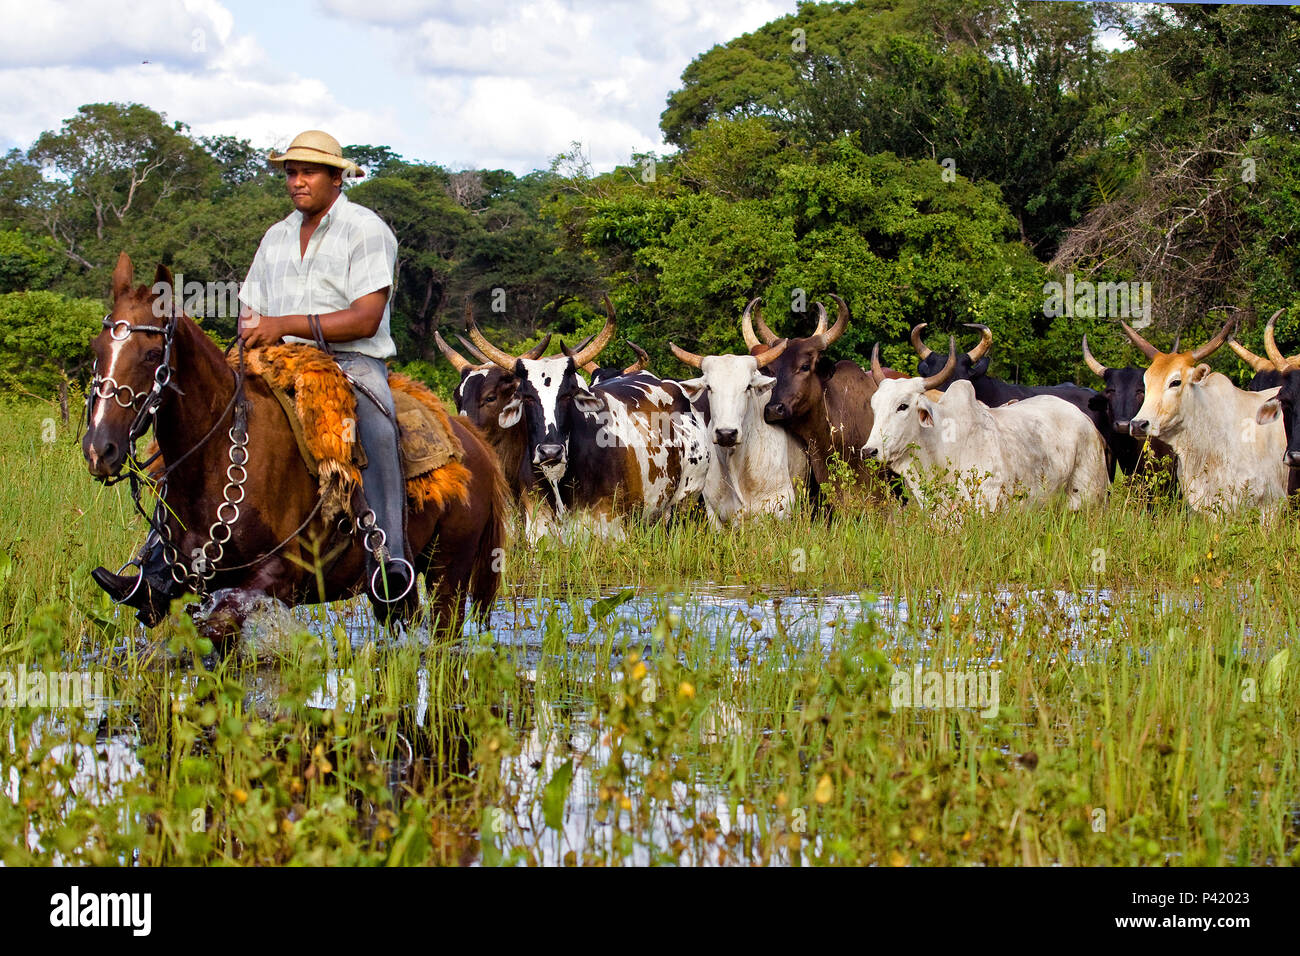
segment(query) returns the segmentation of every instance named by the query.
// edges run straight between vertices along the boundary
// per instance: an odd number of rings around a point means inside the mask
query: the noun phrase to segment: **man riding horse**
[[[357,431],[367,462],[361,473],[365,497],[373,514],[362,514],[357,525],[366,531],[367,575],[372,599],[385,606],[406,600],[414,587],[414,572],[406,546],[404,523],[405,489],[398,448],[398,431],[385,361],[397,353],[390,331],[390,295],[397,257],[397,241],[390,227],[374,212],[348,200],[341,188],[344,173],[361,174],[358,166],[343,157],[339,142],[322,131],[306,131],[294,139],[287,151],[268,160],[284,169],[294,212],[266,230],[241,290],[240,338],[248,349],[288,341],[314,343],[332,353],[357,391]],[[114,600],[155,616],[181,594],[157,534],[150,534],[140,559],[143,581],[96,567],[92,577]]]

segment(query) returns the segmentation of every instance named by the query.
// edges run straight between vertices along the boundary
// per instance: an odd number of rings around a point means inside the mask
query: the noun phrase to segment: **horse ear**
[[[154,281],[154,285],[164,284],[168,287],[172,286],[174,282],[173,275],[169,267],[160,263],[156,270]]]
[[[133,279],[133,265],[129,256],[123,250],[119,257],[112,276],[112,292],[115,300],[130,292]]]

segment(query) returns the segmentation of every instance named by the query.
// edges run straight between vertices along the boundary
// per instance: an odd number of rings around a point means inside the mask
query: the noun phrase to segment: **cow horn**
[[[1160,352],[1126,323],[1122,321],[1120,323],[1122,329],[1133,345],[1141,351],[1149,360],[1153,360]]]
[[[1258,356],[1251,352],[1235,340],[1235,338],[1231,338],[1227,343],[1243,362],[1250,366],[1254,372],[1259,372],[1273,369],[1274,365],[1269,359]]]
[[[594,374],[598,369],[596,362],[592,361],[581,366],[583,371],[590,375]],[[594,334],[586,337],[574,347],[574,350],[579,352],[587,346],[595,337]]]
[[[828,349],[846,330],[850,315],[848,307],[842,298],[834,294],[830,294],[837,304],[837,319],[829,330],[822,330],[816,333],[820,340],[819,345],[822,350]],[[822,318],[820,325],[824,326],[825,309],[819,304],[821,310]]]
[[[607,294],[604,298],[607,314],[607,319],[605,324],[590,343],[572,356],[576,366],[582,367],[595,360],[612,339],[616,330],[616,320],[614,308]]]
[[[461,335],[458,332],[456,336],[462,347],[478,361],[482,366],[490,366],[494,364],[475,346]]]
[[[962,323],[968,328],[981,330],[981,341],[967,353],[972,365],[983,357],[991,346],[993,339],[993,332],[985,325],[977,323]]]
[[[879,342],[874,343],[871,358],[871,374],[874,382],[878,387],[885,378],[885,374],[879,360]]]
[[[685,364],[697,368],[702,368],[703,357],[694,353],[681,349],[671,342],[669,344],[670,349],[677,358]]]
[[[919,357],[923,360],[927,358],[932,354],[932,350],[921,341],[921,331],[927,327],[928,323],[921,323],[913,327],[910,337],[911,344]]]
[[[1083,355],[1086,363],[1092,372],[1099,377],[1104,377],[1106,371],[1106,367],[1096,360],[1090,351],[1087,341],[1086,335],[1084,334],[1082,344]]]
[[[551,337],[551,333],[547,333],[538,343],[520,357],[527,359],[534,360],[541,358],[546,349],[549,344]]]
[[[628,344],[637,356],[637,361],[623,370],[623,375],[631,375],[636,374],[644,370],[649,365],[649,357],[646,351],[628,339]]]
[[[1278,309],[1267,322],[1264,333],[1264,341],[1266,352],[1278,372],[1285,372],[1288,367],[1287,359],[1282,354],[1275,341],[1275,324],[1285,309]]]
[[[1235,324],[1235,317],[1229,318],[1221,330],[1208,342],[1192,351],[1191,358],[1193,362],[1200,362],[1207,358],[1220,348],[1227,339]]]
[[[488,341],[479,330],[470,305],[467,300],[465,312],[468,333],[470,338],[485,356],[498,366],[508,371],[514,371],[517,358],[498,348]]]
[[[454,350],[444,341],[439,332],[435,330],[434,335],[435,341],[439,348],[459,374],[471,370],[476,367]]]
[[[762,299],[754,297],[747,304],[742,315],[742,333],[747,349],[751,350],[763,344],[770,344],[770,342],[761,342],[755,332],[751,316]],[[759,315],[759,321],[762,322],[760,310]]]
[[[812,337],[818,337],[826,333],[827,327],[827,312],[824,306],[821,302],[815,303],[818,317],[816,326],[814,331]]]
[[[948,379],[956,364],[955,343],[955,337],[950,336],[950,349],[947,361],[940,371],[924,379],[922,383],[923,390],[937,388]],[[988,333],[990,341],[992,333]]]
[[[756,356],[757,362],[757,367],[761,368],[776,360],[785,350],[789,342],[789,338],[778,340],[772,344],[762,353]]]

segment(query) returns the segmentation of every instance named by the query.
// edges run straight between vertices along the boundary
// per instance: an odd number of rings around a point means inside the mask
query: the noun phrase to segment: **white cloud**
[[[335,130],[342,141],[387,144],[408,157],[457,166],[503,167],[519,172],[545,167],[553,155],[581,140],[598,170],[626,161],[634,151],[664,150],[657,120],[687,63],[705,50],[793,10],[795,0],[728,0],[707,4],[670,0],[613,0],[607,3],[543,0],[430,3],[407,0],[291,0],[288,7],[266,7],[263,0],[76,0],[55,4],[0,0],[0,17],[11,28],[0,35],[0,84],[12,94],[0,101],[0,146],[26,146],[88,102],[139,102],[189,124],[197,135],[224,133],[249,138],[258,146],[281,146],[305,127]]]

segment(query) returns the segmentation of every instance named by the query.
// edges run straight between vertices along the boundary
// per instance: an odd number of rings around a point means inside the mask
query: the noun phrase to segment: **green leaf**
[[[565,805],[573,774],[572,760],[568,760],[558,768],[544,788],[542,802],[545,823],[547,827],[557,831],[562,828]]]
[[[635,590],[627,589],[615,595],[601,599],[592,604],[591,613],[598,621],[603,622],[613,610],[632,599],[635,595]]]
[[[1289,648],[1285,648],[1272,657],[1267,664],[1263,681],[1263,689],[1266,694],[1275,695],[1280,692],[1282,678],[1289,661]]]

